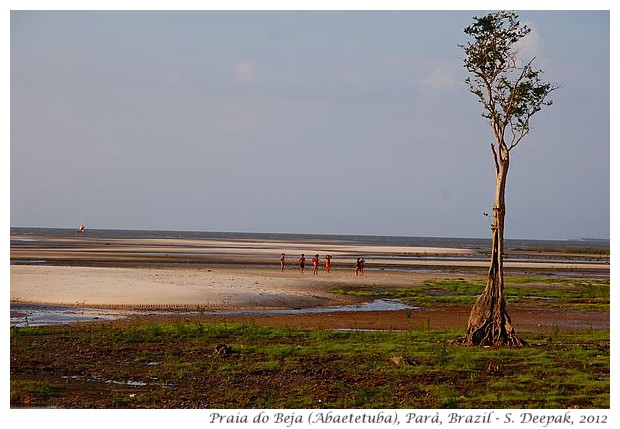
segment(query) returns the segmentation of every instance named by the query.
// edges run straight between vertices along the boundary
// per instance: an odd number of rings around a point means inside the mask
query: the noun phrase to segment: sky
[[[81,222],[89,228],[464,237],[490,237],[489,219],[482,214],[492,210],[495,181],[491,150],[492,132],[479,103],[466,87],[462,45],[470,41],[463,29],[485,10],[268,11],[14,11],[10,11],[10,226],[76,228]],[[547,81],[562,84],[552,95],[553,104],[534,115],[530,134],[512,151],[507,188],[506,238],[543,239],[610,238],[610,11],[553,11],[517,10],[520,20],[533,29],[519,48],[523,56],[532,59]]]

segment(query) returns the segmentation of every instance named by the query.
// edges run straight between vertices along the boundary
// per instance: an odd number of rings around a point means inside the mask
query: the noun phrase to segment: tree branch
[[[490,144],[493,155],[494,162],[496,171],[496,174],[499,174],[500,167],[499,165],[498,156],[495,147],[493,143]]]
[[[526,121],[522,131],[520,132],[518,136],[514,129],[514,126],[511,122],[510,125],[511,132],[513,136],[511,140],[511,144],[507,147],[508,152],[518,145],[521,140],[529,133],[529,116]]]

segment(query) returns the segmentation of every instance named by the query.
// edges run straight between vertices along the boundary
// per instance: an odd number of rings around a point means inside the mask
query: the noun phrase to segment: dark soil
[[[360,357],[305,356],[284,365],[288,369],[275,371],[266,363],[252,363],[249,370],[242,376],[226,373],[226,368],[239,364],[244,357],[233,345],[184,340],[179,337],[164,341],[144,341],[112,340],[122,332],[158,321],[189,322],[193,324],[232,323],[239,322],[256,326],[336,330],[421,330],[465,329],[470,306],[446,305],[431,309],[384,312],[355,312],[304,315],[251,316],[151,316],[107,322],[84,323],[46,329],[48,334],[23,337],[16,335],[11,344],[11,407],[114,408],[252,408],[367,407],[368,403],[384,408],[437,408],[444,405],[421,386],[445,383],[465,393],[473,386],[467,372],[445,371],[439,374],[416,374],[414,381],[408,373],[376,371],[371,374],[358,370],[368,364]],[[509,309],[517,332],[527,334],[577,331],[585,329],[609,329],[609,313],[567,312],[555,309],[519,306]],[[490,364],[489,369],[477,373],[476,386],[494,377],[494,366]],[[173,356],[178,364],[173,367],[163,367],[160,363]],[[112,339],[108,344],[99,340],[102,327]],[[372,398],[360,398],[360,392],[372,392]],[[377,386],[386,385],[386,393],[377,393]],[[587,407],[593,405],[586,402],[574,406]],[[355,386],[355,394],[346,386]]]

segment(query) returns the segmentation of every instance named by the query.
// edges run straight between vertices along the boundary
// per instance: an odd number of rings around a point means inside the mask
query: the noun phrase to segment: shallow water
[[[120,318],[127,317],[135,312],[120,310],[113,310],[73,307],[71,306],[46,305],[15,303],[10,303],[10,309],[11,315],[10,322],[10,326],[38,326],[53,325],[84,321],[107,320],[112,320]]]
[[[117,310],[75,307],[71,306],[45,305],[16,303],[11,303],[10,307],[11,313],[10,327],[45,326],[90,321],[119,319],[138,315],[153,314],[155,311],[127,310]],[[420,308],[409,305],[397,300],[379,299],[366,303],[351,305],[282,309],[256,309],[234,310],[202,311],[191,310],[183,311],[157,311],[158,314],[166,315],[170,314],[235,315],[264,315],[299,314],[314,314],[334,312],[386,311],[413,310]]]
[[[133,387],[142,387],[152,385],[164,387],[169,388],[174,386],[169,383],[163,383],[154,378],[152,382],[148,383],[143,381],[139,381],[130,379],[125,381],[121,380],[107,379],[101,377],[95,376],[62,376],[61,378],[68,380],[73,380],[90,382],[111,384],[128,386]]]

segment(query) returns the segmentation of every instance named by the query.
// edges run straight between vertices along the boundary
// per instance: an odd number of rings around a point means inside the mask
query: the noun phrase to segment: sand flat
[[[17,263],[10,267],[10,301],[37,303],[100,306],[187,306],[216,308],[247,307],[289,308],[302,306],[333,305],[350,302],[354,299],[329,292],[336,287],[373,285],[396,287],[416,285],[430,278],[471,277],[484,276],[489,263],[485,256],[472,250],[444,247],[423,247],[356,245],[334,241],[303,242],[279,240],[199,239],[107,239],[85,236],[33,239],[12,236],[11,259]],[[505,261],[505,269],[586,272],[609,276],[609,262],[590,259],[577,260],[558,254],[531,261]],[[354,276],[355,256],[364,256],[367,260],[367,270],[364,276]],[[312,275],[311,258],[316,252],[322,256],[319,275]],[[334,256],[332,273],[325,273],[323,256],[328,253]],[[302,252],[306,254],[306,272],[301,275],[296,260]],[[280,255],[284,251],[287,255],[287,270],[280,272]]]
[[[350,277],[350,273],[320,278],[309,272],[302,274],[292,269],[284,273],[277,270],[258,269],[250,270],[236,269],[216,270],[194,269],[124,268],[16,265],[11,267],[11,301],[16,302],[97,306],[194,306],[223,308],[234,307],[287,307],[303,305],[321,305],[345,302],[348,298],[330,294],[322,290],[326,284],[345,276]]]

